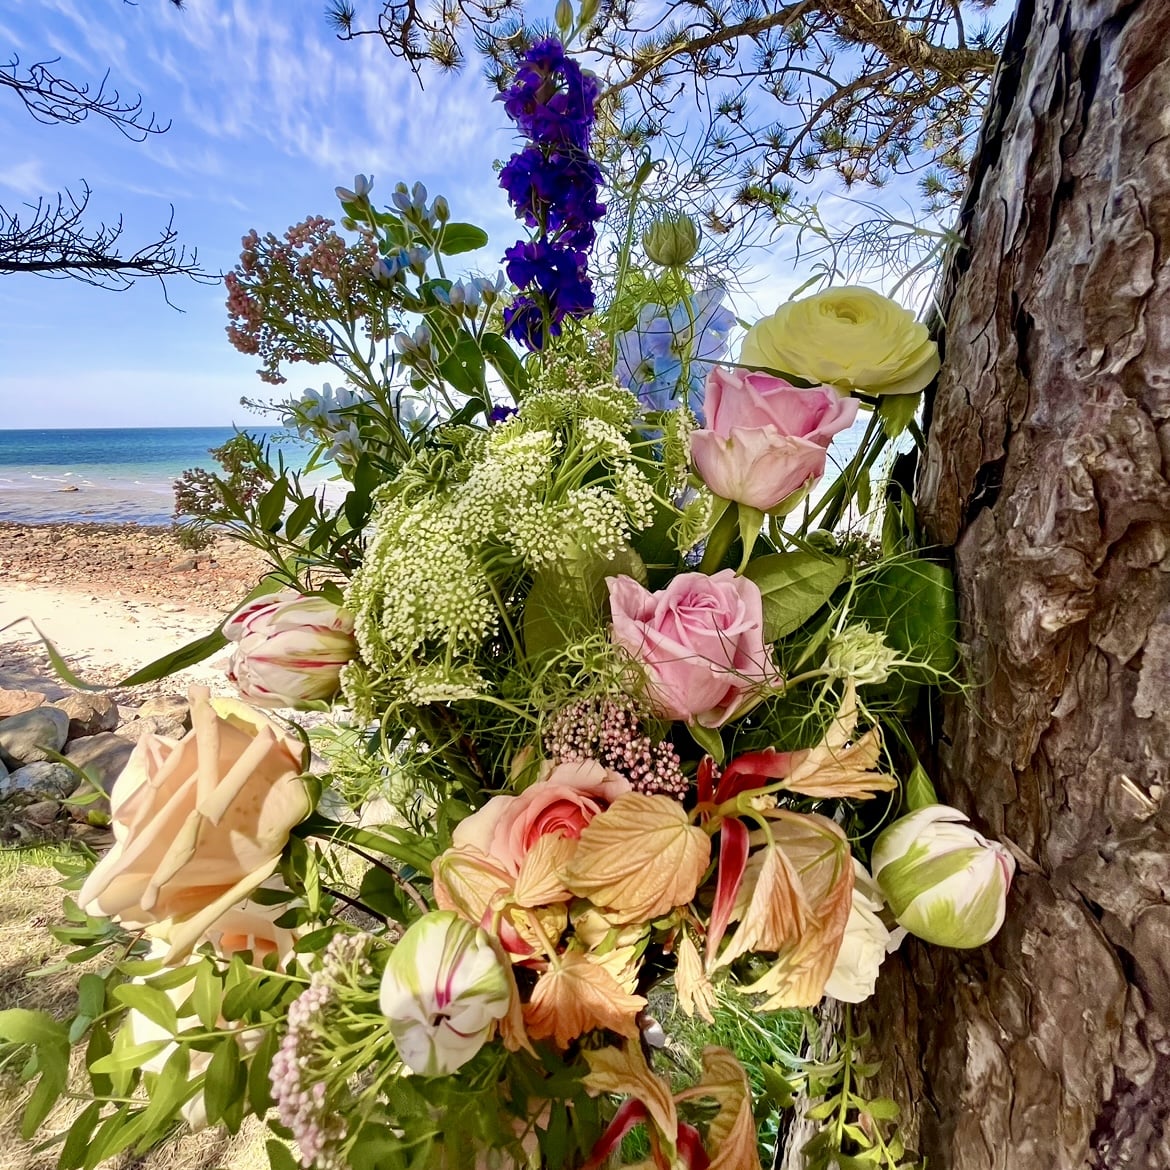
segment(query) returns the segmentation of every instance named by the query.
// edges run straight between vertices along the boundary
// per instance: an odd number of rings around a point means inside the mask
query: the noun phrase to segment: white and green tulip
[[[933,944],[957,948],[973,948],[984,944],[996,934],[1004,921],[1006,897],[1014,871],[1014,859],[1002,845],[988,840],[964,823],[968,818],[957,809],[934,803],[892,823],[877,839],[871,857],[872,873],[898,923],[913,935]]]
[[[512,985],[488,933],[448,911],[429,913],[409,927],[392,952],[381,983],[380,1007],[388,1018],[400,1059],[412,1072],[427,1076],[450,1075],[472,1059],[491,1035],[497,1021],[508,1013]]]

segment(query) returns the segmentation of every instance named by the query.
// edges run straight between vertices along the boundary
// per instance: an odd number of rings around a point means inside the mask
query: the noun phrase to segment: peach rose
[[[629,782],[618,773],[608,770],[594,760],[554,765],[546,764],[539,779],[517,796],[503,795],[492,798],[485,806],[457,826],[452,836],[455,849],[472,848],[491,859],[512,876],[519,876],[524,861],[539,839],[547,835],[576,840],[586,825],[620,795],[631,790]]]
[[[130,929],[151,927],[169,940],[168,965],[181,958],[237,904],[274,872],[291,829],[309,813],[312,804],[301,777],[301,745],[257,712],[234,700],[210,700],[207,688],[191,688],[192,731],[178,742],[153,735],[144,735],[110,793],[114,845],[89,875],[77,899],[87,913],[111,916]]]

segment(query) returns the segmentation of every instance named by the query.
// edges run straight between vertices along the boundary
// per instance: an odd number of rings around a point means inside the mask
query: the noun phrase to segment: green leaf
[[[882,395],[877,411],[884,432],[891,440],[901,434],[916,416],[922,400],[922,393],[912,394]]]
[[[763,556],[749,563],[743,576],[755,582],[760,589],[763,600],[765,639],[774,641],[798,629],[824,605],[844,578],[848,568],[848,561],[843,558],[804,552],[786,552]]]
[[[37,1049],[59,1047],[68,1048],[67,1030],[64,1025],[45,1012],[15,1008],[0,1012],[0,1042],[33,1046]]]
[[[880,1098],[866,1102],[864,1111],[876,1119],[894,1121],[900,1117],[900,1107],[894,1100],[887,1098]]]
[[[444,227],[439,243],[439,251],[445,255],[456,255],[486,247],[489,241],[487,233],[480,228],[467,223],[449,222]]]
[[[257,522],[260,528],[267,532],[274,532],[279,528],[285,504],[287,500],[288,482],[282,478],[277,480],[259,500],[257,506]]]
[[[480,339],[480,346],[484,354],[491,362],[496,371],[513,397],[518,399],[528,387],[528,377],[520,357],[504,337],[499,334],[487,332]]]
[[[691,736],[701,749],[713,758],[717,765],[722,765],[725,757],[725,749],[718,729],[704,727],[697,723],[693,722],[686,725]]]
[[[205,1105],[209,1124],[214,1125],[219,1122],[235,1098],[246,1091],[246,1072],[241,1062],[239,1045],[234,1037],[226,1037],[217,1047],[206,1070],[203,1087]]]
[[[91,972],[83,974],[79,979],[78,988],[78,1014],[93,1018],[101,1014],[105,1006],[106,986],[104,978]]]
[[[407,899],[399,884],[390,873],[380,867],[371,867],[363,876],[360,886],[358,897],[362,903],[389,920],[400,923],[408,922],[411,917],[407,903]]]
[[[315,497],[311,495],[300,501],[285,520],[285,535],[287,539],[294,540],[299,536],[315,513],[317,502]]]
[[[905,802],[909,811],[914,811],[940,802],[937,793],[926,771],[918,762],[911,772],[905,787]]]
[[[76,1118],[67,1132],[58,1161],[57,1170],[76,1170],[83,1165],[92,1134],[100,1118],[102,1104],[98,1101],[92,1101]]]
[[[807,1110],[805,1116],[811,1120],[823,1120],[831,1115],[838,1107],[840,1103],[840,1095],[839,1092]]]
[[[190,1010],[194,1012],[203,1027],[209,1030],[215,1029],[218,1021],[222,986],[211,962],[205,959],[198,964],[194,985],[190,997]]]
[[[935,672],[948,673],[954,669],[957,653],[956,641],[957,623],[955,600],[951,571],[943,566],[922,560],[911,560],[884,565],[858,586],[853,615],[856,620],[865,621],[872,630],[881,631],[888,643],[906,657],[921,661],[927,669],[900,668],[899,673],[908,682],[932,682]]]
[[[301,1170],[300,1164],[285,1143],[270,1138],[266,1143],[266,1149],[270,1170]]]
[[[247,1074],[247,1095],[251,1110],[255,1115],[263,1117],[272,1105],[271,1069],[280,1041],[275,1028],[270,1028],[265,1031],[263,1038],[250,1057]]]
[[[113,989],[113,998],[122,1004],[141,1013],[145,1017],[172,1035],[178,1031],[177,1011],[174,1002],[160,989],[140,983],[124,983]]]
[[[114,1074],[138,1069],[147,1061],[161,1052],[173,1041],[159,1040],[140,1044],[124,1044],[89,1065],[91,1072]]]
[[[486,400],[485,368],[484,357],[477,342],[465,334],[456,344],[453,350],[439,362],[439,370],[446,381],[460,393],[476,399]]]

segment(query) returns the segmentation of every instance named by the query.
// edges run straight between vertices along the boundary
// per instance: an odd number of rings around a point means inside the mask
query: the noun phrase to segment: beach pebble
[[[49,752],[60,752],[67,740],[70,716],[56,708],[43,706],[0,720],[0,760],[11,767],[49,759]]]
[[[52,824],[57,818],[61,811],[61,807],[58,801],[50,799],[36,802],[23,809],[21,813],[21,819],[30,824],[43,827]]]
[[[157,716],[179,723],[186,729],[190,729],[191,723],[189,701],[180,695],[161,695],[150,698],[143,702],[137,713],[140,717]]]
[[[123,769],[133,749],[133,744],[116,734],[105,732],[80,739],[69,745],[65,755],[73,764],[84,769],[99,785],[108,796],[114,782]],[[92,790],[88,785],[81,785],[83,792]]]
[[[116,702],[106,694],[74,692],[53,703],[54,707],[64,711],[69,715],[69,740],[92,736],[101,732],[112,731],[119,725],[119,714]]]
[[[0,718],[20,714],[34,709],[42,705],[46,700],[45,694],[36,691],[17,689],[0,689]]]
[[[25,765],[0,780],[0,798],[6,798],[18,794],[37,799],[59,800],[69,795],[77,785],[77,776],[68,766],[56,761],[43,761]]]
[[[123,724],[115,731],[119,737],[136,744],[143,735],[152,734],[172,739],[181,739],[186,733],[187,729],[181,721],[158,715],[146,715]]]

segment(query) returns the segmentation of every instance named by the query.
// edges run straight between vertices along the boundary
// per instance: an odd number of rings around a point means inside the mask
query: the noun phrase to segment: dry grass
[[[16,1007],[47,1011],[64,1018],[72,1012],[76,1001],[76,982],[86,965],[39,977],[38,972],[58,961],[67,949],[50,937],[47,926],[60,919],[61,894],[50,848],[19,851],[0,850],[0,1010]],[[183,1133],[142,1157],[124,1155],[106,1164],[110,1170],[268,1170],[264,1146],[268,1130],[251,1117],[235,1139],[214,1131],[198,1134]],[[24,1091],[13,1074],[0,1071],[0,1170],[55,1170],[56,1150],[37,1151],[36,1144],[22,1142],[19,1132]],[[44,1136],[62,1132],[84,1104],[64,1098],[42,1129]],[[80,1091],[85,1080],[78,1074],[75,1085]]]

